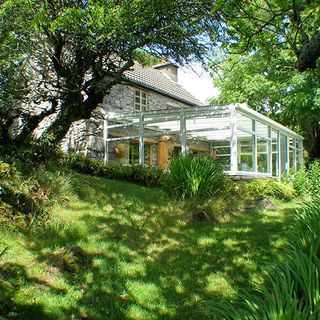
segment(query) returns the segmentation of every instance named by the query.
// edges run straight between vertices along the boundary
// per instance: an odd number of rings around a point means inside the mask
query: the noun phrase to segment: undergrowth
[[[314,161],[307,166],[309,167],[304,167],[297,171],[291,170],[288,174],[283,176],[282,179],[283,182],[293,187],[296,191],[299,196],[308,196],[312,197],[316,196],[320,194],[320,165],[318,161]]]
[[[22,164],[18,161],[13,161],[10,163],[0,162],[0,226],[3,225],[10,229],[27,229],[34,225],[44,225],[49,218],[48,211],[49,207],[55,204],[62,204],[68,201],[74,194],[70,181],[70,175],[64,168],[60,169],[53,165],[48,164],[39,166],[37,168],[27,167],[21,168]]]
[[[230,216],[228,223],[210,223],[193,220],[189,211],[185,210],[182,201],[173,200],[159,188],[149,188],[128,183],[65,171],[60,168],[45,169],[36,173],[42,187],[52,182],[51,190],[46,189],[45,194],[63,195],[49,210],[50,218],[43,227],[35,228],[28,232],[13,232],[1,227],[0,248],[0,313],[5,319],[42,320],[55,319],[64,320],[77,319],[116,320],[120,319],[141,320],[163,320],[167,319],[186,320],[211,319],[200,311],[200,305],[210,299],[227,301],[237,297],[242,288],[252,289],[263,285],[265,265],[275,262],[287,240],[288,226],[291,222],[292,212],[296,203],[282,203],[276,211],[257,210]],[[212,204],[214,210],[218,210],[225,202],[214,198]],[[60,179],[65,183],[64,188],[61,183]]]
[[[152,167],[148,167],[140,165],[125,166],[119,163],[114,163],[104,164],[102,161],[94,160],[79,154],[69,154],[63,156],[59,161],[59,165],[65,166],[76,171],[80,173],[89,174],[106,178],[111,179],[124,181],[131,182],[150,187],[159,187],[163,185],[165,180],[166,172],[159,168]]]
[[[283,260],[269,268],[265,286],[253,293],[246,291],[242,292],[237,299],[232,303],[225,303],[213,302],[206,304],[207,311],[211,314],[213,319],[238,320],[256,320],[265,319],[276,320],[281,319],[304,320],[318,320],[320,316],[320,259],[319,255],[320,249],[320,243],[319,239],[320,227],[319,221],[320,217],[320,197],[315,202],[310,204],[306,204],[303,209],[298,210],[295,215],[295,225],[291,230],[289,241],[283,253]]]

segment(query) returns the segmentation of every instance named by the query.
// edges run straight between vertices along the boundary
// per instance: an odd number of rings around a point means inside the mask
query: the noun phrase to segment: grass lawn
[[[189,213],[183,210],[181,203],[169,201],[166,195],[160,190],[154,190],[131,184],[74,174],[71,181],[78,197],[72,197],[65,207],[59,206],[52,208],[51,219],[46,229],[30,233],[17,233],[1,230],[0,253],[5,247],[9,248],[0,258],[0,319],[147,319],[206,319],[202,313],[203,301],[219,299],[232,299],[244,288],[250,288],[263,284],[265,265],[276,261],[285,243],[296,203],[279,204],[279,211],[246,212],[232,217],[229,222],[222,224],[192,221]],[[75,244],[81,246],[92,259],[92,263],[84,266],[74,275],[64,270],[61,255],[64,249]]]

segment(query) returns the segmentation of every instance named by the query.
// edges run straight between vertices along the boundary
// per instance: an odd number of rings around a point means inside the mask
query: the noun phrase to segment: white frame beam
[[[247,174],[255,175],[259,174],[258,170],[257,147],[257,139],[260,135],[257,129],[256,121],[268,127],[267,137],[263,137],[267,142],[267,172],[264,176],[271,176],[273,164],[272,155],[272,132],[277,133],[277,151],[276,170],[279,177],[282,173],[282,166],[281,151],[281,136],[286,137],[286,168],[288,169],[290,155],[289,138],[296,139],[297,143],[294,150],[302,149],[303,143],[303,138],[291,130],[249,108],[242,104],[234,105],[198,107],[179,109],[156,110],[126,113],[121,115],[113,113],[108,113],[104,123],[104,161],[106,164],[109,160],[109,141],[115,141],[137,139],[139,142],[139,164],[143,165],[145,152],[144,147],[145,138],[150,137],[150,138],[165,135],[175,135],[180,136],[181,148],[182,155],[187,155],[187,140],[194,138],[209,143],[209,152],[213,141],[219,141],[222,136],[226,138],[230,139],[230,165],[231,169],[230,173],[236,175],[246,173],[238,171],[238,138],[241,138],[241,134],[237,132],[239,130],[252,135],[252,150],[253,170]],[[237,113],[249,118],[251,123],[251,128],[241,126],[237,118]],[[295,165],[302,162],[302,152],[299,151],[299,159],[297,159],[297,150],[294,155],[294,159]],[[134,129],[126,136],[120,136],[129,127]],[[110,137],[110,129],[116,129],[113,133],[116,137]],[[224,125],[224,121],[229,125]],[[118,128],[120,132],[116,132]]]
[[[238,150],[237,127],[237,117],[235,108],[233,108],[231,112],[230,121],[231,130],[230,143],[230,150],[231,154],[230,159],[230,170],[232,174],[236,175],[238,171],[238,158],[237,156]]]

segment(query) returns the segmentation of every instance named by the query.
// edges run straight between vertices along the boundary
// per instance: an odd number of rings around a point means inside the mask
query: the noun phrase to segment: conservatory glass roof
[[[167,134],[168,138],[175,137],[174,142],[184,156],[190,151],[196,149],[195,144],[198,140],[198,152],[207,148],[208,153],[215,157],[221,157],[225,163],[225,170],[235,175],[245,172],[249,174],[260,174],[278,176],[287,171],[292,167],[299,167],[302,163],[302,145],[303,137],[290,129],[251,109],[243,103],[217,106],[194,107],[179,109],[166,109],[126,113],[121,114],[112,112],[106,113],[105,126],[105,162],[109,162],[110,148],[109,144],[116,141],[139,141],[139,164],[145,164],[145,142],[158,144]]]

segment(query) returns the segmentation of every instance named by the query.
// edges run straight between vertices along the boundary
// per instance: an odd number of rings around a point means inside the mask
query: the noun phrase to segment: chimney
[[[168,55],[167,54],[163,54],[161,60],[161,64],[164,64],[168,62]]]
[[[153,68],[160,71],[162,73],[168,77],[173,81],[178,82],[178,70],[179,66],[176,64],[169,61],[168,60],[168,56],[166,55],[162,55],[161,64],[154,66]]]

